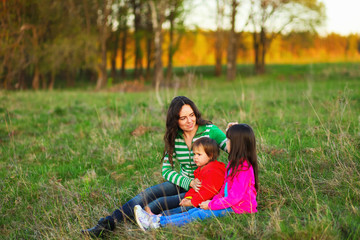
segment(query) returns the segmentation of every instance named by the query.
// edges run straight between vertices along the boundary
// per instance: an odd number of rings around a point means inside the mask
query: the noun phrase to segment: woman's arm
[[[226,147],[226,137],[225,133],[221,130],[215,125],[212,125],[211,129],[209,133],[209,137],[215,140],[221,149],[227,152]]]
[[[238,122],[231,122],[229,123],[228,124],[226,129],[226,133],[228,129],[232,126],[238,124]]]
[[[166,153],[166,157],[165,155],[162,168],[162,175],[164,178],[166,180],[170,182],[187,190],[189,190],[191,182],[194,179],[183,176],[174,170],[173,169],[171,166],[171,165],[168,160],[168,156]],[[174,159],[175,155],[173,158]]]

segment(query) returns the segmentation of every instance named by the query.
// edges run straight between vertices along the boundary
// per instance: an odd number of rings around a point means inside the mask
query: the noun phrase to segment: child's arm
[[[179,204],[179,205],[184,207],[188,207],[192,206],[193,208],[193,204],[191,203],[191,199],[185,198],[183,199],[182,199],[180,203]]]
[[[208,206],[211,200],[208,200],[203,202],[199,205],[200,207],[200,208],[204,210],[208,210],[210,208]]]
[[[233,183],[231,189],[228,189],[228,195],[229,196],[220,198],[214,199],[209,203],[208,207],[212,210],[218,210],[228,208],[238,204],[243,200],[245,194],[248,190],[254,177],[253,174],[253,168],[251,167],[245,171],[242,171],[235,176],[233,180]]]

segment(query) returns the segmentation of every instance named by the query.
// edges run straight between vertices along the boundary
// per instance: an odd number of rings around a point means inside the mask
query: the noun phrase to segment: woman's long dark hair
[[[227,132],[226,136],[230,141],[230,151],[228,156],[229,164],[229,169],[231,169],[231,173],[230,177],[234,177],[242,168],[244,161],[246,161],[253,167],[255,179],[255,187],[258,192],[258,167],[256,149],[256,142],[254,133],[252,129],[249,125],[245,124],[237,124],[230,127]]]
[[[171,165],[173,168],[173,156],[175,145],[175,139],[177,135],[179,129],[178,122],[180,116],[179,115],[181,108],[185,105],[189,105],[192,109],[196,117],[196,125],[202,125],[211,124],[211,122],[202,118],[201,114],[195,104],[188,98],[184,96],[176,96],[172,101],[168,109],[166,123],[166,131],[164,137],[164,141],[165,145],[164,154],[162,160],[164,160],[165,155],[168,154],[168,158]]]

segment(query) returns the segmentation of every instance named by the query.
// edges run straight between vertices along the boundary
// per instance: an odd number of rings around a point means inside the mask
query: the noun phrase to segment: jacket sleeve
[[[190,188],[186,194],[185,194],[184,198],[191,197],[191,198],[195,195],[197,194],[195,190],[194,189],[190,187]],[[200,176],[199,174],[200,170],[198,167],[194,172],[194,179],[198,178],[200,181],[201,179],[199,179]]]
[[[215,125],[212,125],[211,129],[209,133],[210,138],[214,139],[218,144],[220,148],[226,152],[227,152],[226,145],[226,137],[225,133],[221,130]]]
[[[233,180],[233,185],[232,183],[231,189],[228,189],[228,196],[215,199],[212,200],[209,204],[209,208],[212,210],[218,210],[228,208],[238,204],[242,202],[244,196],[251,184],[253,176],[252,172],[253,170],[254,169],[250,168],[245,171],[242,171],[235,176]]]
[[[189,197],[193,197],[196,193],[194,189],[192,188],[190,188],[188,192],[187,191],[184,197],[185,198]]]
[[[218,168],[214,169],[210,169],[203,172],[202,186],[201,187],[199,191],[193,195],[191,201],[194,206],[194,207],[198,207],[201,202],[212,199],[219,191],[224,181],[225,172]]]
[[[225,182],[224,180],[223,183],[223,184],[218,194],[217,194],[211,199],[214,200],[224,197]]]
[[[162,168],[162,175],[164,179],[172,183],[185,189],[185,190],[189,190],[191,181],[192,181],[192,178],[190,178],[183,176],[174,170],[173,169],[168,159],[168,155],[166,153],[166,157],[165,155]],[[175,153],[173,156],[173,159],[177,158],[176,157]]]

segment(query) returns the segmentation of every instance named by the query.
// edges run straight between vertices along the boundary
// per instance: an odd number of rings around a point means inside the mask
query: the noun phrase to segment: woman
[[[208,137],[214,139],[218,144],[222,150],[226,150],[226,136],[220,129],[209,121],[203,119],[195,104],[189,98],[182,96],[178,96],[173,99],[170,105],[167,113],[166,130],[164,137],[165,146],[162,170],[162,174],[166,182],[151,187],[145,190],[127,202],[109,216],[100,219],[95,227],[81,231],[84,233],[97,237],[106,232],[111,231],[115,228],[115,221],[120,222],[126,218],[130,219],[134,219],[134,214],[133,210],[135,205],[146,206],[155,214],[171,209],[178,208],[181,200],[189,189],[192,188],[196,191],[200,190],[201,184],[197,179],[194,179],[194,171],[197,167],[193,160],[193,154],[191,150],[192,143],[201,137]],[[180,166],[180,172],[176,172],[173,168],[175,158]]]

